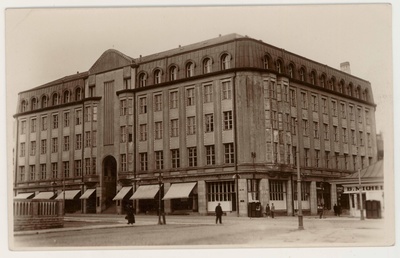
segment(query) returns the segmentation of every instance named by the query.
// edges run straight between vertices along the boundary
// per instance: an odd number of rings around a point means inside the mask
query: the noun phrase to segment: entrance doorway
[[[117,163],[114,157],[112,156],[108,156],[104,158],[103,163],[103,171],[102,176],[103,188],[105,191],[103,198],[104,196],[105,210],[114,204],[113,199],[116,193],[116,179]]]

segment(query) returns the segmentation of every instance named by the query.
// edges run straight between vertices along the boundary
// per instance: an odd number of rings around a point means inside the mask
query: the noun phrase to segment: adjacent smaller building
[[[360,171],[363,207],[364,215],[368,218],[380,218],[384,217],[384,183],[383,164],[383,160],[379,160],[378,162]],[[341,206],[343,213],[351,216],[360,217],[360,187],[358,173],[354,173],[344,178],[335,181],[336,185],[338,203]]]

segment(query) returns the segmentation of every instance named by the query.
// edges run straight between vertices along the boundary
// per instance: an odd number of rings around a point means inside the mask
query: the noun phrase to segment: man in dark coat
[[[266,216],[269,217],[270,215],[270,207],[268,203],[266,206]]]
[[[128,222],[127,224],[134,224],[135,222],[134,210],[132,204],[128,204],[130,205],[127,205],[127,214],[125,218],[126,218]]]
[[[222,223],[222,217],[223,211],[221,205],[220,207],[220,203],[219,202],[215,209],[216,219],[216,224],[218,224],[218,220],[221,225]]]

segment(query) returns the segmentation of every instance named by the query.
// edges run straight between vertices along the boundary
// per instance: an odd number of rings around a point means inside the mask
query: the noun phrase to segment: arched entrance
[[[103,171],[102,175],[103,189],[105,194],[104,196],[103,194],[104,198],[105,209],[109,208],[110,206],[114,204],[113,199],[116,193],[116,183],[117,167],[117,163],[114,157],[112,156],[108,156],[104,158],[103,163]]]

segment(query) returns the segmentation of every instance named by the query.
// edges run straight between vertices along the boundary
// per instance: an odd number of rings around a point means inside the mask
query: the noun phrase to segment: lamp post
[[[298,120],[296,117],[296,123],[298,139],[297,143],[296,154],[296,159],[297,167],[296,165],[297,173],[297,192],[298,212],[298,229],[300,230],[304,230],[303,223],[302,207],[301,192],[301,182],[300,167],[299,148],[299,129]]]
[[[159,190],[158,207],[158,225],[162,225],[163,224],[161,220],[161,194],[162,180],[162,176],[160,173],[158,177]]]
[[[358,176],[359,186],[359,190],[360,206],[360,220],[364,220],[363,205],[362,195],[361,180],[361,164],[358,170]]]
[[[239,193],[238,180],[240,177],[238,173],[236,171],[236,174],[232,176],[235,180],[236,196],[236,209],[237,217],[239,217]]]

